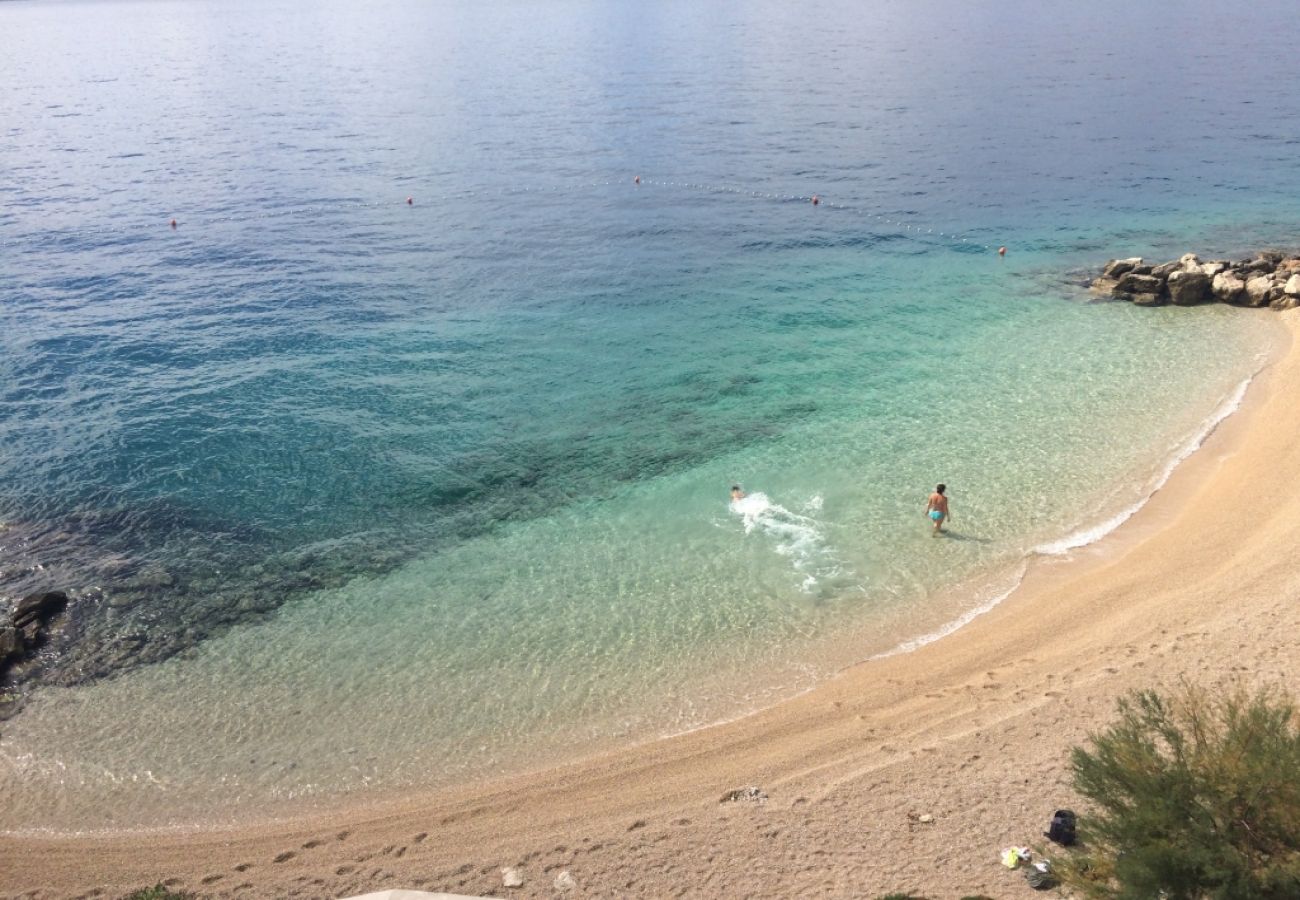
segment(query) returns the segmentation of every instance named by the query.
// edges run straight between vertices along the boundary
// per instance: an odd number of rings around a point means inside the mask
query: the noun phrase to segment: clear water
[[[0,4],[0,155],[0,518],[9,524],[4,589],[101,586],[88,627],[106,655],[188,631],[186,653],[91,685],[46,689],[0,731],[0,829],[82,829],[246,818],[526,768],[731,717],[807,687],[837,668],[929,633],[1006,591],[1028,554],[1130,509],[1251,376],[1270,331],[1268,317],[1215,308],[1171,311],[1092,303],[1065,275],[1116,254],[1237,253],[1294,236],[1300,195],[1296,104],[1276,89],[1300,76],[1285,3],[1187,12],[1216,24],[1171,30],[1157,13],[1115,4],[1046,13],[1036,4],[806,5],[394,2],[376,4],[34,3]],[[931,539],[920,510],[934,481],[953,487],[952,537]],[[1144,39],[1141,54],[1096,37],[1117,20]],[[740,510],[726,500],[734,481],[752,493]]]

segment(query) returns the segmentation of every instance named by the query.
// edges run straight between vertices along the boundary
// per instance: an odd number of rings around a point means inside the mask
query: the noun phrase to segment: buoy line
[[[934,238],[946,243],[992,252],[995,248],[979,240],[960,233],[925,226],[893,217],[898,214],[875,213],[859,205],[828,200],[819,194],[801,195],[762,191],[740,186],[650,178],[635,175],[631,178],[607,179],[566,184],[488,188],[464,188],[417,199],[415,194],[389,200],[342,199],[334,201],[320,201],[308,205],[266,209],[244,215],[198,215],[191,219],[179,214],[165,218],[163,225],[172,231],[191,230],[209,225],[250,222],[299,216],[317,215],[346,210],[395,208],[438,207],[479,196],[503,196],[513,194],[560,194],[630,183],[636,189],[648,187],[728,195],[786,203],[805,203],[816,207],[861,215],[868,223],[896,228],[905,236]],[[138,232],[142,229],[117,224],[91,225],[49,229],[44,234],[63,236],[81,233],[119,233]],[[19,239],[0,239],[0,246],[18,245]],[[996,248],[999,256],[1006,256],[1006,245]]]

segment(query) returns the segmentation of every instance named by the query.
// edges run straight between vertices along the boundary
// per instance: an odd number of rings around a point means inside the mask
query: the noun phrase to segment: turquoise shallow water
[[[933,632],[1005,592],[1030,554],[1082,541],[1144,498],[1214,417],[1230,409],[1268,337],[1267,317],[1226,309],[1148,310],[1088,301],[1073,274],[1112,255],[1230,254],[1292,238],[1298,189],[1294,108],[1259,99],[1297,66],[1266,7],[1222,25],[1253,37],[1270,61],[1222,65],[1229,39],[1159,33],[1138,61],[1077,40],[1097,10],[1047,22],[1034,8],[885,10],[865,21],[848,5],[665,8],[633,14],[597,3],[525,8],[393,2],[372,7],[14,3],[0,10],[17,49],[5,59],[0,148],[13,164],[0,217],[0,517],[7,523],[0,591],[72,586],[87,657],[121,673],[108,681],[42,690],[0,732],[0,827],[72,829],[236,819],[512,771],[737,715],[812,685],[839,667]],[[930,539],[920,509],[935,480],[952,485],[953,536]],[[726,502],[735,481],[752,493],[739,511]]]

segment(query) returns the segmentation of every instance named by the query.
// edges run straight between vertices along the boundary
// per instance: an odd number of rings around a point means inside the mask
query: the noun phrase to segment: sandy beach
[[[1291,559],[1300,537],[1300,496],[1290,475],[1300,469],[1300,355],[1295,349],[1300,313],[1261,313],[1279,322],[1278,351],[1250,388],[1240,412],[1222,425],[1138,514],[1109,537],[1066,558],[1038,561],[1014,595],[961,630],[916,651],[855,666],[810,693],[741,720],[546,771],[379,807],[355,806],[323,818],[235,830],[64,838],[7,837],[0,844],[0,895],[25,898],[116,897],[159,882],[211,897],[335,897],[397,887],[497,896],[542,897],[869,897],[903,890],[934,898],[1034,896],[1021,877],[998,864],[999,849],[1011,844],[1038,844],[1055,807],[1082,805],[1069,787],[1068,750],[1111,720],[1116,698],[1131,689],[1236,679],[1300,690],[1300,572]],[[722,802],[725,793],[753,785],[766,799]],[[500,869],[518,867],[524,886],[504,888]],[[564,871],[575,885],[562,892],[554,882]]]

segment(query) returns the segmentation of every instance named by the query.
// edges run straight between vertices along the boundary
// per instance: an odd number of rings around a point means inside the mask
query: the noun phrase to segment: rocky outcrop
[[[1202,271],[1193,271],[1183,270],[1171,273],[1167,280],[1166,284],[1170,299],[1174,304],[1184,306],[1196,305],[1212,300],[1211,277]]]
[[[1239,303],[1245,292],[1245,283],[1238,275],[1227,272],[1223,272],[1214,276],[1212,283],[1212,291],[1217,299],[1221,302],[1232,304]]]
[[[1195,253],[1185,254],[1177,260],[1151,265],[1139,257],[1109,260],[1101,274],[1091,282],[1092,292],[1144,306],[1171,304],[1185,306],[1217,302],[1256,308],[1268,306],[1278,310],[1300,307],[1300,253],[1287,254],[1276,250],[1265,250],[1250,258],[1236,261],[1222,260],[1201,261]]]
[[[48,626],[67,608],[68,595],[61,591],[48,591],[30,594],[20,599],[5,616],[0,617],[0,680],[6,676],[10,669],[27,661],[45,644],[48,636]],[[4,718],[6,710],[15,705],[7,696],[0,699],[0,718]]]

